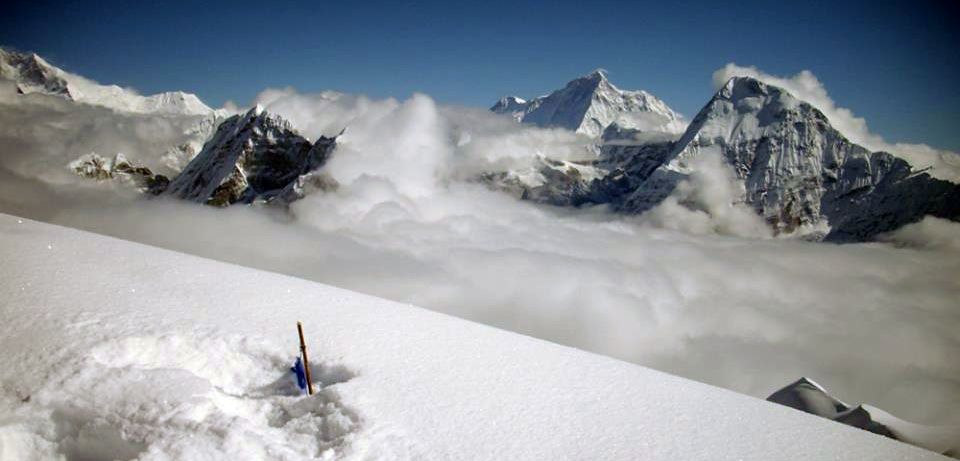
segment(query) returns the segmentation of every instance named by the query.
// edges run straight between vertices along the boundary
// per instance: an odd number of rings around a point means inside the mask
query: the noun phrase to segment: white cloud
[[[805,70],[791,77],[778,77],[763,72],[755,67],[744,67],[730,63],[713,73],[713,85],[718,89],[733,76],[749,76],[785,89],[798,98],[811,104],[826,115],[834,127],[854,142],[874,151],[885,151],[903,158],[912,164],[915,169],[932,168],[930,172],[933,176],[954,182],[960,182],[960,155],[954,152],[936,149],[924,144],[889,143],[880,136],[870,131],[864,118],[858,117],[849,109],[838,106],[830,96],[823,85],[812,72]]]
[[[641,216],[641,220],[663,228],[683,231],[701,235],[714,234],[761,238],[772,237],[772,230],[755,210],[742,203],[738,203],[744,195],[742,183],[736,180],[734,172],[722,163],[718,155],[702,155],[693,159],[690,164],[691,173],[690,178],[679,183],[672,193],[660,204]]]
[[[899,246],[932,250],[942,250],[960,253],[960,223],[927,215],[922,221],[904,226],[896,231],[879,236],[879,240],[889,242]]]

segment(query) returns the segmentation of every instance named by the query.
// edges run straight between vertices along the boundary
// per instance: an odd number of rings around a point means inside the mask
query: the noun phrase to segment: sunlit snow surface
[[[766,402],[625,363],[392,302],[294,278],[249,269],[0,214],[0,317],[0,459],[241,459],[714,459],[938,459],[939,455]],[[287,370],[297,351],[295,320],[304,321],[319,391],[314,397],[298,396]]]

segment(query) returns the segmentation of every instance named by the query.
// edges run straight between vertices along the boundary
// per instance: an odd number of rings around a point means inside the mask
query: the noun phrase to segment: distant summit
[[[686,125],[681,116],[670,108],[661,100],[642,90],[634,91],[620,90],[610,82],[604,70],[596,70],[584,76],[571,81],[563,88],[546,95],[528,101],[515,96],[503,97],[491,108],[493,112],[510,115],[518,121],[543,127],[554,127],[565,128],[595,138],[600,137],[608,126],[614,123],[623,128],[645,131],[656,131],[672,133],[681,133]]]
[[[884,152],[872,152],[850,141],[831,125],[825,114],[779,87],[748,77],[732,77],[699,112],[679,139],[643,135],[642,131],[613,122],[603,131],[598,159],[577,165],[547,160],[533,172],[499,172],[483,176],[486,183],[525,199],[556,205],[604,204],[625,213],[640,214],[657,206],[703,167],[698,157],[712,157],[733,173],[739,195],[732,199],[753,209],[776,234],[843,242],[867,241],[929,215],[956,221],[960,219],[960,186],[915,170],[904,160]],[[530,109],[537,100],[542,110],[557,101],[585,100],[565,96],[585,94],[606,94],[606,77],[599,71],[569,83],[565,89],[529,103],[523,121],[539,120],[540,113]]]
[[[640,212],[655,205],[693,172],[694,159],[701,156],[717,156],[732,170],[743,187],[742,201],[751,206],[779,233],[820,233],[832,241],[864,241],[930,215],[956,220],[960,215],[960,186],[933,178],[929,174],[914,170],[906,161],[885,152],[872,152],[850,141],[834,127],[823,113],[781,88],[750,77],[732,77],[711,99],[696,116],[683,136],[673,145],[661,164],[624,203],[625,209]]]
[[[22,53],[0,49],[0,77],[14,82],[20,94],[40,93],[60,96],[77,102],[106,107],[123,112],[180,115],[211,115],[226,116],[222,111],[215,111],[203,103],[196,95],[178,91],[161,93],[149,96],[142,96],[131,90],[114,85],[102,85],[77,75],[71,74],[50,64],[35,53]]]

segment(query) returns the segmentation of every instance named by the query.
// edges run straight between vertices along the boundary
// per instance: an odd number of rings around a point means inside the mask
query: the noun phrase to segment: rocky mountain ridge
[[[179,91],[166,92],[148,96],[142,96],[131,90],[114,85],[102,85],[82,77],[67,72],[51,64],[35,53],[23,53],[0,49],[0,78],[10,80],[16,84],[18,92],[22,94],[39,93],[60,96],[77,102],[108,107],[118,111],[149,114],[190,115],[208,115],[212,114],[227,115],[223,110],[215,111],[203,103],[196,95]]]
[[[120,152],[111,158],[104,157],[92,152],[82,156],[68,165],[73,172],[81,177],[98,181],[105,181],[112,180],[135,187],[139,191],[153,195],[158,195],[166,189],[170,180],[162,174],[156,174],[147,167],[130,161]]]
[[[288,202],[300,197],[312,186],[322,189],[332,187],[333,180],[313,173],[325,163],[332,153],[336,144],[336,138],[323,137],[312,143],[298,133],[290,123],[278,115],[268,113],[259,105],[242,114],[238,114],[223,121],[202,149],[170,184],[164,194],[175,198],[217,206],[226,206],[236,203],[270,202],[277,200]]]
[[[871,432],[918,446],[949,456],[960,457],[960,426],[930,426],[912,423],[900,419],[884,411],[869,405],[850,405],[830,395],[824,387],[810,379],[804,377],[774,392],[765,400]]]

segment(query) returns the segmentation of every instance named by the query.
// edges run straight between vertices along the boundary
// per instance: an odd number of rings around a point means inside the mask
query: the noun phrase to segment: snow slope
[[[757,460],[780,459],[942,459],[939,455],[791,409],[633,365],[408,306],[299,279],[268,273],[0,214],[0,317],[0,460],[57,459],[538,459]],[[319,392],[312,397],[297,395],[287,370],[297,350],[295,321],[303,320]]]

